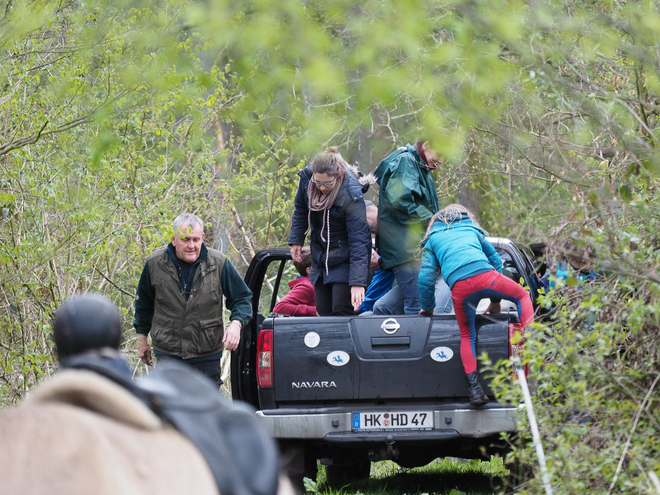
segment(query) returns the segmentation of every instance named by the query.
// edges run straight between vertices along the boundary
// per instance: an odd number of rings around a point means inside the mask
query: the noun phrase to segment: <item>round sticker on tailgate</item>
[[[327,359],[328,363],[334,366],[342,366],[348,363],[350,359],[349,354],[343,351],[334,351],[327,355]]]
[[[305,335],[304,340],[304,342],[308,348],[314,348],[318,346],[320,342],[320,337],[318,333],[314,332],[309,332]]]
[[[453,356],[453,350],[447,347],[435,347],[431,352],[431,357],[434,361],[439,362],[445,362],[451,360]]]

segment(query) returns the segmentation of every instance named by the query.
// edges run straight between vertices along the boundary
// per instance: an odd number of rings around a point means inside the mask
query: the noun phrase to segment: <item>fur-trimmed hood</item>
[[[370,186],[377,182],[377,179],[371,172],[366,175],[361,172],[357,166],[349,164],[345,162],[344,165],[346,169],[350,172],[357,178],[359,183],[363,186],[362,190],[363,194],[366,193]]]

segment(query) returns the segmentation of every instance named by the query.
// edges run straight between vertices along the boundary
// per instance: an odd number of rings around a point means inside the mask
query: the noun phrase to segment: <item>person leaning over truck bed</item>
[[[374,173],[380,187],[379,195],[378,216],[381,263],[381,267],[394,273],[403,300],[405,314],[416,314],[419,310],[418,278],[420,267],[418,256],[419,243],[424,236],[429,220],[440,209],[433,177],[431,173],[441,161],[436,151],[432,149],[428,141],[420,140],[414,145],[407,145],[393,152],[381,161]],[[379,314],[377,304],[373,313]]]
[[[137,332],[139,357],[148,365],[153,365],[152,352],[147,338],[150,334],[157,359],[182,361],[194,367],[213,380],[219,387],[222,383],[221,372],[221,359],[224,348],[231,351],[237,349],[241,335],[241,328],[251,320],[251,292],[228,258],[219,251],[209,248],[203,243],[205,236],[201,219],[195,215],[184,212],[173,221],[174,235],[171,243],[154,251],[147,259],[138,283],[133,324]],[[223,295],[230,313],[230,323],[225,331],[223,324]]]
[[[475,325],[476,309],[481,299],[490,298],[491,302],[486,312],[500,312],[500,299],[506,299],[516,304],[521,324],[526,326],[534,322],[534,311],[529,294],[522,286],[501,274],[502,262],[494,247],[486,240],[484,232],[467,209],[461,205],[453,204],[442,209],[431,219],[426,235],[422,241],[424,250],[419,280],[421,315],[432,315],[435,303],[434,290],[436,278],[440,272],[451,289],[454,310],[460,331],[461,342],[460,353],[466,376],[471,404],[477,406],[487,403],[488,399],[478,380],[476,353],[476,330]]]
[[[300,276],[296,278],[288,283],[290,290],[273,308],[273,312],[280,315],[299,316],[318,316],[315,303],[315,293],[314,288],[309,278],[309,274],[311,266],[311,251],[308,246],[304,246],[301,251],[301,257],[302,261],[292,261]]]
[[[315,156],[307,167],[299,173],[300,179],[295,201],[289,241],[293,261],[301,261],[301,251],[308,228],[310,232],[310,243],[312,259],[310,278],[315,290],[317,313],[322,316],[339,315],[353,315],[363,301],[368,278],[371,250],[371,238],[366,216],[362,185],[353,171],[334,147]]]

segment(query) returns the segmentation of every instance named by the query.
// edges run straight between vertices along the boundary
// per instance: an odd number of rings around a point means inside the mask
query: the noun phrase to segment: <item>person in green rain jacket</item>
[[[418,288],[418,277],[420,269],[420,242],[424,236],[429,220],[439,209],[439,203],[433,177],[431,173],[441,161],[436,153],[430,146],[428,141],[420,141],[413,145],[408,144],[394,151],[380,162],[374,174],[380,187],[379,196],[378,215],[380,251],[380,263],[382,268],[393,272],[404,299],[404,314],[418,314],[420,307]],[[378,314],[377,307],[373,312]]]

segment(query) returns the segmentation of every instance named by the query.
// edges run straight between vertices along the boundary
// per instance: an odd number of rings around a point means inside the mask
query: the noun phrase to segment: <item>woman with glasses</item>
[[[366,218],[366,211],[363,195],[363,187],[358,178],[357,170],[347,164],[334,147],[315,156],[307,167],[299,173],[300,179],[296,196],[289,241],[292,259],[301,262],[301,251],[307,232],[310,232],[312,263],[309,276],[315,290],[317,311],[320,316],[341,315],[354,315],[363,300],[367,284],[371,250],[371,234]]]

